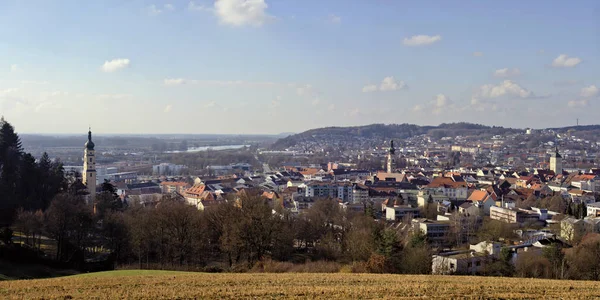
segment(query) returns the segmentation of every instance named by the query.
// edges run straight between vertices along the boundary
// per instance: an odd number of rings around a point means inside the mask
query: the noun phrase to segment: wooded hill
[[[521,129],[517,129],[494,126],[489,126],[460,122],[462,123],[444,123],[437,126],[422,126],[411,124],[376,124],[352,127],[329,127],[310,130],[281,139],[274,143],[272,149],[283,149],[295,146],[301,143],[305,143],[311,141],[316,142],[323,138],[334,140],[339,140],[359,138],[377,140],[400,139],[405,139],[420,135],[426,134],[434,138],[440,138],[448,136],[452,137],[460,135],[498,135],[515,133],[524,131]]]

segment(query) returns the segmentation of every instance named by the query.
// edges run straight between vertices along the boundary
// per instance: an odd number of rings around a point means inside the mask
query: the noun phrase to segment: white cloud
[[[443,107],[449,105],[451,101],[450,101],[449,97],[443,94],[438,94],[436,97],[435,107]]]
[[[517,68],[511,68],[513,69],[506,68],[502,68],[504,69],[499,69],[494,72],[494,76],[497,77],[504,78],[513,77],[517,76],[521,74],[519,69]]]
[[[164,85],[168,86],[172,86],[184,84],[186,83],[185,79],[181,78],[167,78],[169,79],[164,79]]]
[[[328,106],[328,110],[331,111],[335,110],[335,106],[336,108],[335,104],[331,104]]]
[[[472,55],[476,57],[481,57],[483,56],[483,52],[477,52],[479,51],[475,52],[472,54]]]
[[[572,100],[568,102],[568,106],[573,108],[580,107],[584,107],[588,106],[589,102],[588,99],[584,99],[580,100]]]
[[[378,89],[377,85],[371,84],[369,85],[367,85],[362,88],[362,91],[366,93],[369,92],[373,92],[378,90]]]
[[[366,93],[367,92],[382,91],[393,91],[402,89],[406,88],[406,84],[402,81],[397,82],[393,76],[389,76],[384,78],[379,86],[372,84],[367,85],[362,88],[362,91]]]
[[[260,87],[264,87],[282,85],[282,84],[268,81],[246,81],[238,80],[234,81],[212,80],[200,80],[180,78],[167,78],[162,81],[165,86],[174,86],[186,84],[195,85],[202,85],[225,86],[237,86]],[[289,86],[289,84],[283,84],[284,86]]]
[[[588,87],[583,87],[580,93],[581,97],[589,98],[592,97],[599,95],[600,91],[595,85],[591,85]]]
[[[331,23],[336,24],[340,24],[342,22],[342,18],[341,17],[334,14],[330,14],[328,17],[328,21]]]
[[[166,113],[169,113],[172,109],[172,105],[170,104],[168,104],[164,109],[165,114]]]
[[[475,96],[477,98],[488,98],[486,99],[496,98],[507,95],[514,96],[521,98],[527,98],[535,96],[532,92],[522,87],[516,83],[510,80],[505,80],[499,85],[488,84],[481,86],[478,92]]]
[[[130,60],[125,58],[117,58],[119,59],[114,59],[110,61],[105,61],[101,69],[105,72],[113,72],[130,66]]]
[[[388,76],[390,77],[385,77],[382,82],[379,89],[382,91],[394,91],[399,89],[403,89],[405,87],[405,83],[402,81],[396,82],[393,76]]]
[[[353,108],[355,109],[350,110],[345,114],[350,117],[355,117],[359,115],[360,114],[360,110],[357,108]]]
[[[216,101],[212,101],[208,102],[208,103],[204,105],[204,108],[212,108],[217,106]]]
[[[566,54],[562,54],[553,60],[552,65],[554,67],[573,67],[581,63],[582,61],[580,58],[576,57],[570,57]]]
[[[169,3],[167,4],[166,5],[165,3],[164,8],[169,11],[174,11],[175,9],[174,5],[173,5]]]
[[[409,46],[417,46],[428,45],[432,44],[441,40],[441,36],[439,35],[432,36],[424,35],[416,35],[409,38],[404,38],[403,43],[404,45]]]
[[[160,15],[163,11],[160,9],[155,6],[157,5],[152,4],[146,8],[147,14],[150,16],[156,16]]]
[[[429,102],[425,104],[418,104],[413,107],[412,112],[430,112],[436,115],[438,115],[449,110],[449,109],[454,108],[453,103],[447,95],[439,93],[441,94],[436,95],[434,100]]]
[[[191,11],[203,11],[208,9],[205,6],[201,5],[197,5],[194,1],[190,1],[187,8]]]
[[[10,67],[10,71],[13,72],[18,72],[23,70],[16,64],[12,64]]]
[[[438,94],[433,104],[433,113],[437,115],[438,114],[440,114],[451,106],[453,102],[451,101],[449,97],[443,94]]]
[[[260,26],[269,20],[274,18],[266,12],[268,6],[264,0],[216,0],[214,6],[216,16],[220,19],[221,23],[236,26],[250,25],[255,26]]]

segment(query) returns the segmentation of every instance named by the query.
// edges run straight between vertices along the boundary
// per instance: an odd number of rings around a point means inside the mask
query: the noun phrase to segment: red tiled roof
[[[480,202],[486,200],[489,196],[488,191],[476,190],[472,192],[468,199],[470,201],[475,201]]]

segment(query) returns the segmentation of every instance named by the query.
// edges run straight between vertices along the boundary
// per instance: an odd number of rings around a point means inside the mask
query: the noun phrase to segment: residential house
[[[600,202],[594,202],[596,203],[591,203],[587,205],[587,216],[594,217],[600,217]]]
[[[560,236],[564,239],[568,241],[573,241],[589,233],[600,233],[600,217],[587,217],[583,219],[577,219],[573,217],[569,217],[562,220],[561,223],[561,229]]]
[[[486,264],[489,259],[489,255],[470,250],[468,251],[458,251],[434,255],[432,259],[432,273],[436,275],[460,274],[469,275],[474,275],[482,272]]]
[[[594,203],[595,199],[595,196],[591,193],[586,192],[582,190],[572,189],[568,191],[568,194],[573,202],[578,203],[584,203],[589,204]]]
[[[471,193],[471,194],[467,200],[471,202],[478,208],[484,213],[482,214],[489,215],[490,213],[490,207],[494,206],[495,205],[495,201],[493,198],[487,191],[483,190],[476,190]]]
[[[584,191],[591,192],[600,192],[600,177],[599,177],[595,174],[585,174],[581,175],[578,175],[574,177],[571,181],[571,185],[580,189]]]
[[[479,216],[481,212],[480,210],[474,203],[470,202],[466,202],[462,204],[458,207],[458,209],[459,213],[464,215],[471,216]]]
[[[160,183],[161,190],[162,188],[162,193],[165,194],[176,192],[180,194],[184,193],[186,189],[190,187],[189,183],[188,183],[184,181],[164,181]]]
[[[427,190],[440,192],[444,195],[451,200],[465,200],[467,197],[468,188],[467,184],[464,180],[460,181],[454,181],[452,177],[435,177],[426,187]]]

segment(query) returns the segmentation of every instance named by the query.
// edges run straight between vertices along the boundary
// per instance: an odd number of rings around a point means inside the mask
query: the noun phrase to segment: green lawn
[[[167,275],[182,275],[197,274],[193,272],[167,271],[161,270],[119,270],[115,271],[108,271],[87,273],[75,275],[71,277],[103,277],[124,276],[144,276]]]

